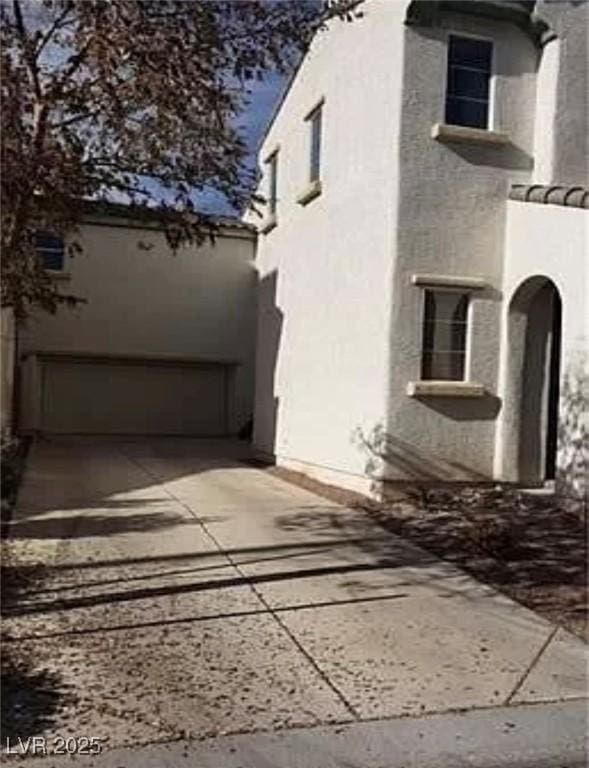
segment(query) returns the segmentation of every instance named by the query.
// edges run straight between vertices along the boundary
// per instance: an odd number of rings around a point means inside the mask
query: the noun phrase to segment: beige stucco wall
[[[403,96],[399,150],[400,194],[395,271],[392,285],[391,368],[389,404],[386,430],[389,440],[386,474],[390,479],[480,479],[492,477],[495,422],[500,406],[497,390],[501,285],[506,198],[510,183],[530,179],[534,130],[535,75],[538,52],[530,38],[514,24],[449,13],[440,15],[438,27],[410,27],[405,30]],[[486,388],[482,398],[436,397],[410,398],[406,393],[408,382],[420,379],[423,290],[411,284],[411,275],[417,273],[484,278],[488,288],[472,293],[469,311],[469,331],[466,378]],[[509,135],[508,145],[495,146],[435,141],[431,136],[431,126],[444,120],[448,34],[454,33],[490,38],[494,44],[490,126]]]
[[[560,379],[558,474],[567,491],[581,495],[587,492],[589,421],[589,211],[577,208],[509,201],[507,208],[507,221],[505,251],[505,266],[502,285],[503,301],[501,326],[502,348],[500,371],[500,388],[503,404],[498,425],[496,447],[496,476],[505,480],[516,480],[518,464],[517,451],[519,418],[517,413],[519,382],[509,364],[517,352],[510,337],[509,309],[516,291],[529,278],[537,276],[548,278],[556,287],[562,300],[562,337]]]
[[[510,185],[533,183],[536,153],[541,182],[571,164],[573,140],[579,125],[578,77],[571,71],[579,35],[549,43],[543,63],[541,49],[526,30],[511,22],[440,11],[431,26],[404,26],[405,2],[363,3],[364,19],[320,36],[299,71],[259,155],[262,162],[278,146],[278,226],[260,237],[258,261],[261,279],[258,343],[255,442],[262,451],[276,454],[279,460],[330,482],[366,490],[379,479],[480,480],[502,477],[496,458],[503,393],[499,374],[505,299],[504,266]],[[406,386],[420,378],[423,290],[412,283],[416,273],[482,280],[486,288],[471,293],[465,378],[483,387],[483,397],[409,397]],[[432,137],[432,126],[444,120],[448,36],[451,32],[492,39],[494,48],[490,127],[507,135],[508,143],[441,142]],[[303,208],[294,201],[304,187],[308,161],[308,133],[303,117],[324,96],[323,194]],[[573,78],[575,84],[567,108],[574,119],[564,119],[557,113]],[[545,257],[539,240],[535,265],[541,272]],[[582,253],[578,241],[573,250],[577,266]],[[559,147],[560,136],[566,139],[567,151]]]
[[[257,262],[260,276],[255,432],[255,443],[260,451],[276,455],[279,461],[336,483],[367,490],[371,482],[365,475],[366,460],[357,438],[384,419],[389,362],[388,336],[397,188],[397,155],[401,85],[401,63],[404,4],[373,0],[362,7],[364,17],[350,24],[335,21],[327,31],[319,34],[303,63],[259,154],[262,161],[279,144],[277,227],[259,238]],[[309,153],[309,126],[303,119],[321,98],[325,98],[323,109],[322,194],[303,207],[295,201],[308,183]]]
[[[544,48],[539,68],[536,110],[536,134],[534,180],[539,183],[586,184],[589,177],[589,48],[587,36],[589,28],[589,4],[582,2],[553,2],[547,1],[537,3],[537,12],[549,25],[555,36]]]
[[[21,352],[24,357],[22,426],[26,429],[38,428],[40,386],[34,366],[34,353],[42,352],[136,357],[236,363],[233,428],[237,428],[252,413],[253,393],[253,366],[255,339],[255,296],[254,237],[240,228],[223,229],[213,244],[185,247],[173,254],[160,230],[135,228],[111,219],[98,223],[84,223],[76,236],[84,251],[66,263],[67,279],[60,279],[60,290],[87,300],[73,310],[63,306],[55,316],[40,314],[30,320],[22,333]]]
[[[545,180],[551,182],[586,185],[589,177],[589,4],[577,0],[558,2],[543,0],[537,4],[537,11],[550,25],[557,37],[554,45],[557,49],[553,55],[558,72],[559,84],[556,96],[556,106],[552,113],[537,123],[537,127],[552,144],[551,178]]]

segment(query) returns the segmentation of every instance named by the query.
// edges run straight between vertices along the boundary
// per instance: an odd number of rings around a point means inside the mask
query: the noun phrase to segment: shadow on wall
[[[256,403],[254,427],[254,442],[257,448],[268,454],[275,454],[276,427],[279,399],[275,393],[275,376],[283,324],[283,313],[276,304],[277,286],[277,272],[273,271],[260,280],[258,287],[258,341],[256,367]]]
[[[489,481],[488,477],[460,463],[437,458],[418,449],[413,445],[388,433],[381,424],[377,424],[367,435],[358,427],[352,435],[352,440],[367,456],[365,467],[366,474],[374,478],[375,488],[379,480],[419,481],[421,483],[435,483],[451,481],[458,476],[463,480],[474,481]]]
[[[557,478],[556,476],[557,488],[561,496],[582,499],[586,508],[589,495],[589,375],[581,362],[569,366],[562,380],[559,405]]]
[[[501,402],[500,398],[486,391],[484,396],[470,399],[446,397],[428,397],[422,401],[427,407],[446,417],[456,421],[484,421],[496,419],[501,406]]]
[[[475,146],[464,143],[455,142],[446,144],[453,152],[471,165],[480,166],[488,166],[492,168],[500,168],[508,170],[516,170],[529,171],[533,169],[534,163],[533,157],[524,150],[512,143],[496,146],[487,147],[483,146]]]

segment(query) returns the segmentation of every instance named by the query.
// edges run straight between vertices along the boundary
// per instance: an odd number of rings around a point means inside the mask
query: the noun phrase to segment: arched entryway
[[[555,479],[557,451],[559,388],[560,374],[562,305],[559,291],[551,280],[543,276],[534,276],[524,281],[514,294],[509,306],[508,329],[508,366],[507,407],[511,424],[507,424],[506,437],[512,443],[506,450],[516,464],[513,473],[519,482],[536,484]]]

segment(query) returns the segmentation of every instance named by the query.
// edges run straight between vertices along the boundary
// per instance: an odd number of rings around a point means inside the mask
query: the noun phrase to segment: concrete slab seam
[[[217,549],[219,553],[225,557],[229,563],[243,579],[266,610],[324,682],[333,692],[353,718],[358,722],[361,718],[355,709],[338,688],[333,683],[313,658],[295,637],[255,586],[247,575],[223,548],[220,543],[207,527],[200,516],[188,505],[180,499],[163,483],[141,463],[120,451],[125,458],[139,468],[163,489],[168,496],[186,510],[196,521]]]
[[[557,625],[552,629],[547,638],[541,647],[516,683],[513,689],[506,699],[505,701],[505,705],[509,705],[514,697],[521,688],[523,684],[539,661],[542,656],[552,641],[560,627]]]

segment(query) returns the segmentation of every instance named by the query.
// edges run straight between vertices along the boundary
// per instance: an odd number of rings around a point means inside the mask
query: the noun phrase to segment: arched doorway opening
[[[520,482],[534,484],[554,480],[556,471],[558,426],[558,411],[560,372],[562,303],[558,290],[551,280],[542,276],[534,276],[524,281],[515,292],[509,307],[509,369],[512,423],[509,433],[511,439],[516,441],[517,450],[509,451],[517,463],[517,478]]]

